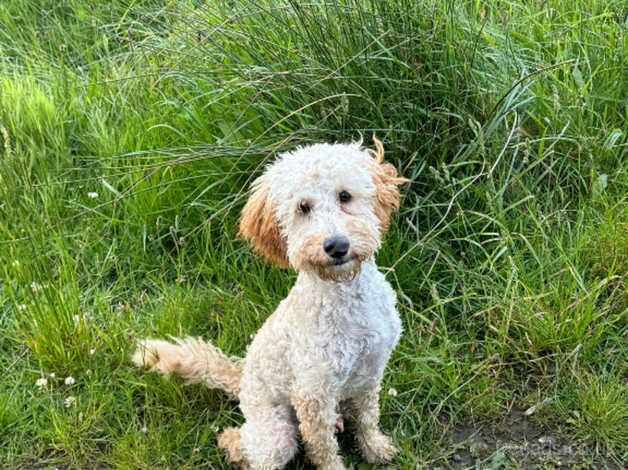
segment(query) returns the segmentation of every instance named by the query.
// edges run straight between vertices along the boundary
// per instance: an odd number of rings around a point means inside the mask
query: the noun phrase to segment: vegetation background
[[[405,332],[385,377],[382,422],[401,449],[396,468],[436,466],[624,466],[628,450],[626,376],[628,292],[627,8],[622,0],[501,0],[157,1],[3,0],[0,4],[0,370],[0,466],[7,468],[214,468],[226,465],[215,445],[217,430],[242,421],[236,406],[218,393],[133,369],[128,360],[137,337],[200,334],[232,354],[242,354],[249,339],[288,290],[295,275],[266,266],[234,234],[248,183],[277,152],[315,141],[347,141],[376,134],[385,141],[388,157],[412,183],[405,187],[402,207],[377,260],[398,293]],[[360,465],[349,434],[341,439],[348,464]]]

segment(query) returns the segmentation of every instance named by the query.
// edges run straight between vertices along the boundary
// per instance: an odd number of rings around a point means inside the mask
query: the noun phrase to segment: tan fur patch
[[[375,158],[375,160],[372,171],[373,181],[376,188],[375,202],[374,211],[380,221],[382,234],[389,228],[392,213],[399,208],[400,200],[400,195],[398,186],[408,182],[409,180],[403,177],[398,176],[396,168],[392,164],[384,162],[384,151],[383,144],[373,135],[373,139],[376,147],[376,151],[371,151]]]
[[[291,256],[293,267],[298,270],[308,267],[323,266],[329,265],[329,258],[323,250],[323,244],[325,239],[325,235],[318,235],[305,239],[296,252]]]
[[[349,238],[351,242],[351,249],[353,257],[361,262],[367,260],[376,252],[379,247],[379,234],[376,228],[359,218],[355,218],[348,221],[346,226]]]
[[[225,451],[227,455],[227,459],[230,463],[239,464],[239,468],[244,469],[249,468],[243,453],[240,434],[240,429],[231,427],[233,428],[227,428],[222,432],[218,438],[218,446]]]
[[[243,362],[241,358],[227,356],[210,343],[205,342],[198,338],[189,337],[182,339],[175,338],[175,343],[162,340],[146,339],[139,342],[138,347],[132,358],[137,366],[151,366],[151,370],[167,375],[175,373],[181,376],[187,384],[204,383],[209,387],[222,389],[234,398],[238,395],[243,366]]]
[[[243,210],[240,222],[239,235],[244,239],[250,241],[254,250],[268,261],[286,269],[289,265],[286,252],[286,244],[281,235],[275,214],[275,209],[269,198],[270,190],[262,175],[253,183],[251,194]]]

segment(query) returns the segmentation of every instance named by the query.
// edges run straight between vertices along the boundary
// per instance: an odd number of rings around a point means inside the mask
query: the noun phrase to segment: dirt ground
[[[552,432],[537,425],[526,416],[523,410],[513,410],[503,422],[482,426],[461,426],[456,428],[452,436],[452,452],[448,460],[449,468],[521,468],[525,469],[582,468],[620,469],[627,467],[611,460],[602,460],[593,457],[594,453],[586,446],[574,443],[563,437],[555,437]]]

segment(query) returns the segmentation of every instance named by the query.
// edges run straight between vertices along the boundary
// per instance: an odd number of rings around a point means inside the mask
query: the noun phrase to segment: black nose
[[[335,259],[340,259],[344,257],[349,251],[350,243],[347,237],[341,235],[339,236],[334,236],[327,238],[324,242],[323,247],[326,253],[331,257]]]

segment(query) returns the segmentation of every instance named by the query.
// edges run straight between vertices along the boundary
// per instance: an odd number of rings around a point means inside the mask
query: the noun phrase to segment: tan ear
[[[263,174],[253,182],[249,198],[243,209],[239,227],[239,235],[246,240],[250,240],[254,251],[270,262],[284,268],[289,267],[285,241],[282,237],[275,214],[275,209],[269,197],[270,190]]]
[[[375,161],[373,167],[373,179],[376,188],[375,203],[375,214],[379,219],[382,233],[389,229],[391,214],[400,207],[400,194],[398,186],[408,182],[409,180],[403,177],[398,176],[396,168],[391,164],[384,161],[384,150],[382,142],[373,135],[373,140],[377,149],[370,152],[375,156]]]

